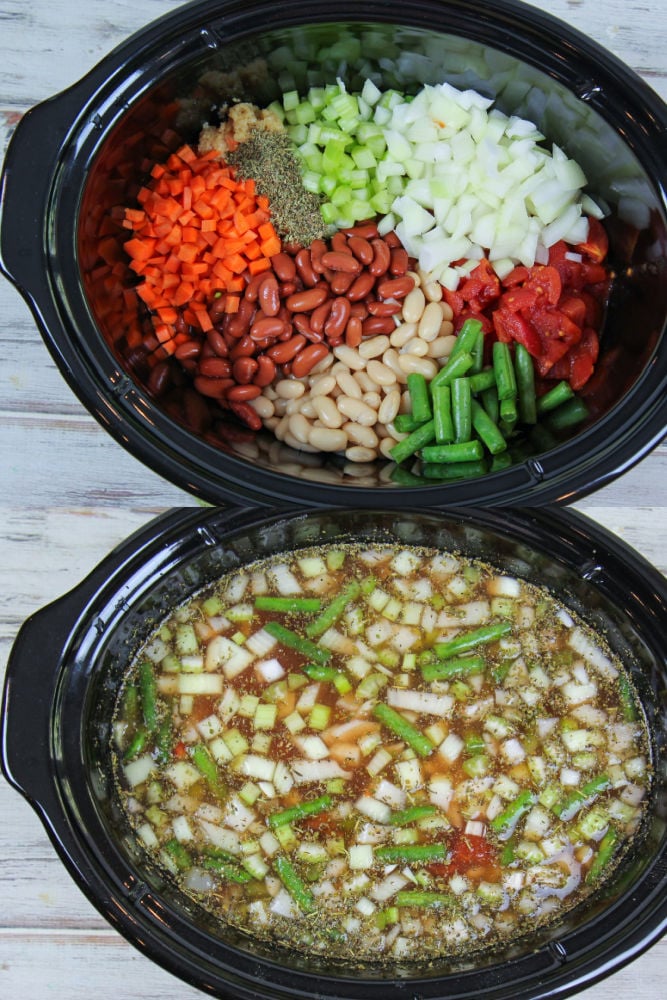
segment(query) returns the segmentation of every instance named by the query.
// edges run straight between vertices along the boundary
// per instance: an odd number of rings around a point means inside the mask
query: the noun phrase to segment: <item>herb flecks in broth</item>
[[[607,877],[640,825],[649,785],[648,740],[630,680],[603,642],[545,591],[483,564],[425,548],[344,547],[311,549],[252,564],[176,610],[139,653],[120,696],[114,731],[118,793],[127,819],[151,856],[192,896],[219,918],[265,940],[344,961],[423,960],[490,946],[557,919]]]

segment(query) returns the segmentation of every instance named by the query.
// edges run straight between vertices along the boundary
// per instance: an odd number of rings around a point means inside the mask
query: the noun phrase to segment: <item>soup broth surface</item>
[[[256,563],[224,578],[170,614],[134,659],[119,696],[113,731],[116,787],[123,814],[153,861],[209,912],[256,938],[344,962],[423,961],[488,948],[560,918],[592,891],[614,868],[640,826],[650,785],[649,746],[641,710],[627,674],[603,641],[548,592],[478,561],[425,548],[344,546],[303,550]]]

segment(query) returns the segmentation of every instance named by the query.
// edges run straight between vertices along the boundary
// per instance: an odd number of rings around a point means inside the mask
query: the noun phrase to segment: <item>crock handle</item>
[[[38,288],[42,270],[41,259],[44,253],[44,239],[49,189],[52,182],[52,173],[80,98],[78,88],[74,86],[33,107],[21,118],[12,135],[6,154],[0,179],[0,269],[26,298],[31,290]]]
[[[2,771],[9,782],[46,818],[49,813],[49,805],[54,794],[51,772],[50,718],[60,656],[72,624],[71,616],[68,612],[68,598],[72,595],[66,595],[27,618],[19,632],[10,651],[5,678],[0,719],[0,739]]]

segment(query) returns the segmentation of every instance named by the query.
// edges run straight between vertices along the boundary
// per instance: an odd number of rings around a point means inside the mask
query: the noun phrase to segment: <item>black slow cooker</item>
[[[18,126],[7,153],[2,182],[1,268],[28,300],[47,345],[72,389],[114,438],[155,471],[210,502],[293,503],[375,505],[379,488],[383,506],[568,502],[611,480],[646,454],[665,433],[667,409],[667,355],[664,332],[667,309],[667,108],[639,77],[593,41],[545,13],[513,0],[414,0],[404,3],[247,0],[203,0],[183,6],[141,31],[109,55],[78,84],[29,112]],[[226,99],[242,97],[264,106],[287,87],[301,88],[338,75],[352,87],[371,67],[382,85],[414,92],[421,84],[448,81],[460,88],[474,88],[495,99],[500,110],[532,119],[544,133],[583,165],[591,191],[610,206],[611,261],[616,273],[598,363],[591,418],[578,432],[515,457],[515,464],[477,480],[427,483],[414,479],[392,480],[391,463],[380,461],[359,467],[338,457],[300,453],[278,443],[268,432],[250,433],[181,382],[159,400],[151,392],[144,358],[124,342],[128,310],[140,308],[130,271],[124,263],[117,207],[132,202],[149,164],[175,144],[195,139],[201,126]]]
[[[531,1000],[572,994],[623,966],[660,938],[667,926],[667,665],[663,646],[667,619],[667,582],[651,565],[616,537],[574,511],[407,510],[282,508],[268,514],[255,507],[224,510],[180,509],[158,518],[118,547],[74,590],[25,621],[10,654],[2,707],[2,766],[7,779],[35,808],[67,869],[98,910],[135,946],[174,974],[211,994],[230,1000],[388,1000],[486,997],[490,1000]],[[655,778],[646,825],[633,849],[599,890],[558,922],[488,954],[439,962],[427,970],[399,965],[347,971],[319,957],[310,959],[260,944],[193,908],[165,877],[148,866],[134,838],[119,827],[111,793],[110,744],[112,712],[122,673],[133,653],[165,613],[219,575],[266,555],[310,545],[352,539],[424,544],[483,559],[545,586],[604,635],[631,671],[648,721]]]

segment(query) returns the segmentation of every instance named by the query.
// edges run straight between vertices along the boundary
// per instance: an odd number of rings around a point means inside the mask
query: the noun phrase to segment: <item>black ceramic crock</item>
[[[667,347],[664,332],[667,309],[667,107],[638,76],[598,44],[547,14],[514,0],[418,0],[378,3],[373,0],[204,0],[179,7],[123,43],[76,85],[30,111],[17,128],[7,153],[2,182],[1,268],[27,299],[48,347],[72,389],[112,436],[153,470],[212,503],[236,502],[375,505],[380,488],[383,506],[566,503],[606,483],[644,456],[664,434],[667,415]],[[299,453],[278,444],[268,433],[249,434],[180,385],[157,400],[148,392],[145,355],[124,343],[127,310],[139,307],[120,247],[121,232],[113,209],[132,201],[150,163],[180,142],[194,140],[202,123],[212,118],[212,107],[231,95],[266,104],[282,90],[340,76],[352,87],[372,70],[381,84],[413,91],[425,82],[448,80],[460,88],[473,87],[495,99],[502,110],[529,118],[584,166],[592,191],[612,206],[611,261],[618,274],[605,326],[598,374],[588,388],[591,419],[582,430],[536,454],[520,453],[512,466],[474,481],[398,484],[387,461],[360,467],[337,458]],[[108,240],[101,259],[100,239]]]
[[[658,940],[667,926],[667,665],[664,654],[667,592],[666,579],[622,541],[574,511],[413,510],[281,509],[270,514],[259,509],[233,508],[226,511],[181,509],[157,519],[113,551],[77,588],[25,621],[10,655],[2,708],[2,766],[7,779],[35,808],[66,867],[99,911],[134,945],[171,972],[215,996],[236,1000],[395,1000],[486,997],[490,1000],[525,1000],[569,995],[612,973]],[[114,814],[109,775],[111,714],[123,669],[156,620],[219,574],[271,553],[350,538],[430,545],[485,559],[548,588],[602,632],[632,672],[650,728],[655,781],[646,826],[634,849],[597,893],[551,927],[489,955],[436,964],[428,970],[395,964],[382,970],[346,970],[253,942],[198,911],[152,869]]]

